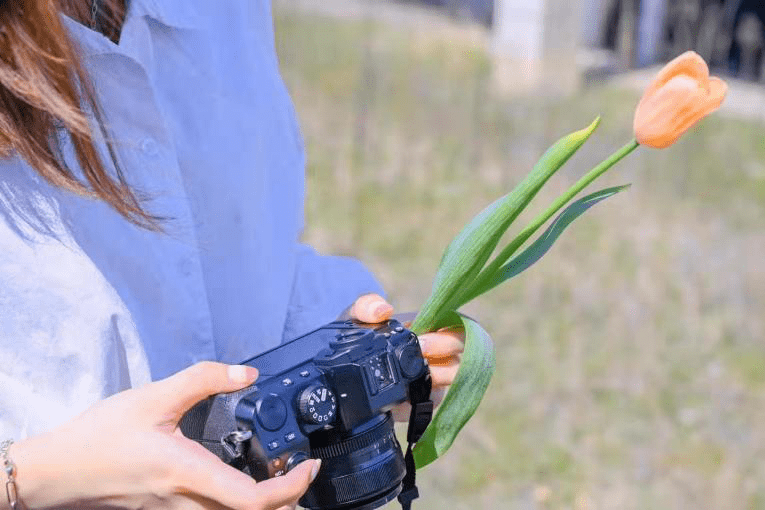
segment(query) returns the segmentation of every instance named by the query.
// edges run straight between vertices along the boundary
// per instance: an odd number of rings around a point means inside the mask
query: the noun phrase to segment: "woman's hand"
[[[307,489],[319,468],[316,460],[307,460],[285,475],[257,483],[249,476],[227,465],[199,444],[183,436],[177,425],[183,414],[197,402],[213,394],[239,390],[253,383],[257,376],[257,369],[203,361],[164,380],[116,394],[98,403],[73,420],[47,433],[12,445],[9,455],[17,465],[16,476],[20,500],[29,508],[87,508],[104,507],[126,509],[225,509],[271,510],[286,506],[291,508]]]
[[[461,354],[464,348],[464,331],[460,329],[446,329],[424,334],[418,336],[424,357],[428,360],[433,386],[431,393],[431,398],[436,405],[440,404],[449,386],[453,383],[459,368]],[[359,297],[351,307],[348,313],[351,317],[363,322],[378,323],[389,319],[393,314],[393,307],[383,298],[376,294],[368,294]],[[394,415],[397,421],[409,421],[409,403],[398,406],[394,411]]]

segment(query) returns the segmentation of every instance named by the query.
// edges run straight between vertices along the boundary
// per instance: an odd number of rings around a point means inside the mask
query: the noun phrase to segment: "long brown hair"
[[[76,193],[105,201],[128,220],[137,225],[155,231],[161,231],[160,218],[147,213],[142,205],[143,199],[128,186],[93,87],[81,62],[76,47],[70,38],[60,16],[63,13],[88,25],[91,21],[91,0],[0,0],[0,157],[8,157],[15,153],[22,157],[44,178],[53,185]],[[124,0],[99,0],[99,27],[103,33],[114,40],[118,37],[125,11]],[[62,157],[61,127],[71,141],[84,178],[77,178]],[[90,121],[86,111],[91,113],[104,140],[114,175],[110,175],[95,145]]]

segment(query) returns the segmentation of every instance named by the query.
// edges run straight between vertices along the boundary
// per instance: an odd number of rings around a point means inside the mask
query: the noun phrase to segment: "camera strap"
[[[402,490],[397,499],[404,510],[410,510],[412,501],[420,496],[415,483],[416,469],[413,453],[414,444],[420,439],[431,420],[433,412],[433,402],[429,399],[432,386],[432,381],[428,371],[426,374],[409,384],[409,396],[411,407],[407,436],[408,447],[404,458],[405,462],[406,472],[402,482]]]

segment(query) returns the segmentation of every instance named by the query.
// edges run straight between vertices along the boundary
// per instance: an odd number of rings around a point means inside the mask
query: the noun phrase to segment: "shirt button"
[[[159,152],[159,146],[157,142],[154,138],[149,137],[144,139],[141,143],[141,149],[144,154],[148,156],[152,157],[156,156]]]
[[[191,275],[194,267],[194,262],[190,257],[181,259],[178,266],[179,270],[182,275],[187,277]]]

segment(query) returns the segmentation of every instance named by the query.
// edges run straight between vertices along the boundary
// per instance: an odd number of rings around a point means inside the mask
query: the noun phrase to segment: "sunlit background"
[[[575,223],[537,265],[468,308],[497,342],[497,373],[478,412],[446,456],[421,472],[419,509],[765,509],[765,126],[765,71],[762,2],[734,0],[475,0],[276,0],[274,6],[277,53],[300,120],[308,154],[307,241],[323,252],[357,256],[375,272],[398,310],[415,310],[427,295],[443,247],[476,212],[514,187],[551,143],[602,114],[602,127],[535,200],[520,225],[593,166],[630,139],[633,111],[642,90],[663,62],[694,47],[731,86],[725,107],[665,152],[640,148],[591,189],[632,182],[632,189],[598,205]]]

